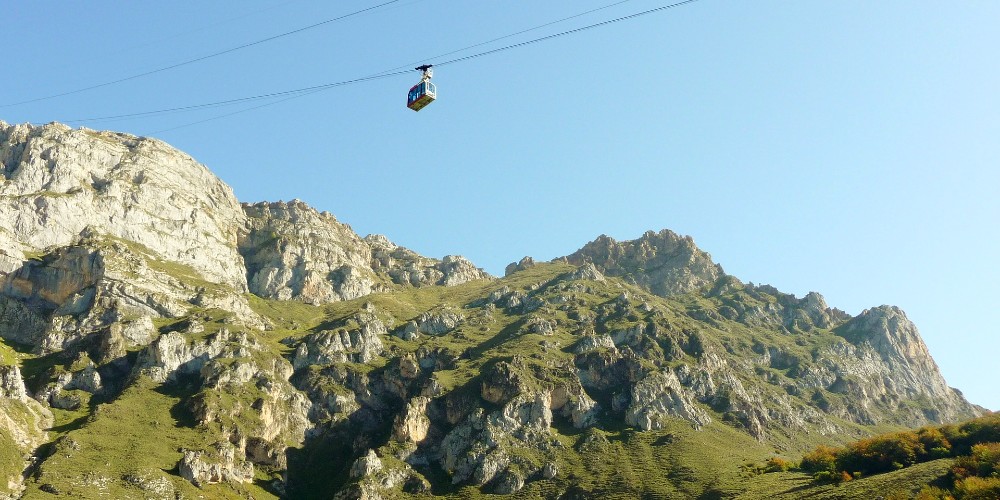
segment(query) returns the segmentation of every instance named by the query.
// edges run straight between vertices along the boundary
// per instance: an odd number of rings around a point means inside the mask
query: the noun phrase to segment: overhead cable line
[[[495,49],[434,64],[437,67],[464,61],[512,49],[517,48],[560,37],[581,32],[587,30],[637,18],[643,16],[673,8],[696,2],[697,0],[684,0],[679,2],[629,15],[550,35],[502,47]]]
[[[209,29],[261,14],[261,13],[280,8],[299,0],[287,0],[287,1],[249,12],[233,17],[190,28],[179,32],[152,39],[148,41],[131,46],[115,52],[117,54],[125,53],[146,47],[160,44],[166,41],[178,38],[195,33],[201,32]]]
[[[629,2],[630,0],[621,0],[616,2],[552,21],[513,33],[448,52],[390,69],[369,76],[381,77],[386,74],[406,68],[408,73],[408,68],[423,61],[431,60],[453,54],[540,29],[549,26],[563,22]],[[322,91],[326,88],[317,88],[293,94],[289,97],[276,101],[201,120],[157,131],[151,132],[146,135],[151,135],[187,127],[235,115],[288,101],[294,99],[307,96]],[[127,119],[132,115],[120,115],[115,117],[107,117],[106,120]],[[78,121],[101,120],[100,118],[81,120],[70,120],[66,123]],[[178,111],[184,111],[187,109],[179,109]]]
[[[412,70],[402,70],[384,73],[380,73],[365,77],[290,90],[214,102],[157,110],[109,116],[68,120],[63,123],[75,123],[121,119],[202,109],[222,106],[263,99],[286,96],[296,97],[322,90],[351,84],[380,79],[412,73]],[[685,0],[675,3],[604,21],[526,41],[434,64],[435,67],[461,62],[541,42],[632,19],[693,3],[699,0]]]
[[[175,126],[143,134],[146,136],[151,136],[162,133],[184,128],[195,125],[228,117],[266,107],[279,104],[287,101],[320,92],[326,89],[323,88],[293,95],[279,100],[258,105],[219,115],[214,116],[196,121]]]
[[[132,118],[144,116],[210,108],[257,100],[291,95],[306,94],[321,90],[367,81],[380,79],[412,73],[412,70],[381,74],[349,80],[329,83],[303,88],[232,99],[200,104],[163,109],[109,116],[67,120],[63,123],[74,123]]]
[[[388,72],[411,67],[415,64],[419,64],[425,61],[447,56],[509,38],[563,22],[628,2],[632,0],[622,0],[614,3],[610,4],[556,20],[526,29],[479,43],[428,58],[424,58],[419,61],[416,61],[391,69],[385,71]]]
[[[349,18],[388,5],[399,2],[401,0],[390,0],[380,4],[307,26],[234,47],[221,51],[156,69],[114,80],[70,91],[7,104],[1,104],[0,108],[32,103],[79,93],[128,81],[159,73],[209,59],[268,42],[295,34],[324,25]]]

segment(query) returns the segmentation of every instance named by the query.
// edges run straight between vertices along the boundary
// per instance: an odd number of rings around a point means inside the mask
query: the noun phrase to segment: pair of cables
[[[416,62],[363,77],[293,89],[205,103],[123,114],[65,120],[65,123],[81,123],[130,119],[215,108],[265,100],[270,101],[233,112],[155,132],[159,133],[186,127],[246,112],[339,87],[393,77],[411,73],[410,65],[422,62]],[[80,93],[151,75],[237,51],[355,16],[395,3],[400,0],[393,0],[334,18],[204,56],[188,60],[168,66],[83,88],[6,105],[0,107],[19,105]],[[435,67],[451,65],[579,33],[601,27],[632,20],[697,2],[699,0],[683,0],[674,3],[552,34],[492,49],[435,63]],[[621,0],[616,2],[516,32],[425,59],[423,61],[431,60],[459,53],[543,28],[625,3],[631,0]]]

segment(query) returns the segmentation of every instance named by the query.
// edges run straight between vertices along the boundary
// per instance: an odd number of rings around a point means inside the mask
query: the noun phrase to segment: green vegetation
[[[19,357],[17,351],[13,348],[9,346],[0,338],[0,366],[13,366],[19,364]]]
[[[0,425],[0,494],[9,493],[8,480],[16,474],[20,474],[25,465],[22,453],[8,430]],[[0,413],[6,413],[5,404],[0,401]]]
[[[990,427],[970,425],[903,432],[895,425],[871,426],[850,420],[851,396],[825,387],[801,389],[800,376],[823,368],[825,353],[848,342],[829,325],[817,326],[804,316],[789,322],[776,312],[788,298],[736,282],[667,300],[616,279],[601,281],[564,279],[574,266],[542,263],[500,280],[468,282],[460,286],[409,288],[321,306],[245,296],[252,309],[270,324],[265,331],[246,329],[232,312],[193,306],[184,317],[153,319],[158,333],[181,332],[188,344],[177,349],[209,351],[188,374],[162,385],[135,374],[136,350],[119,359],[129,371],[117,373],[122,383],[93,396],[77,389],[62,392],[81,401],[78,409],[53,411],[55,423],[39,464],[27,482],[29,498],[45,489],[80,498],[156,496],[149,489],[164,484],[185,497],[226,498],[276,496],[269,484],[287,470],[273,461],[255,466],[255,483],[194,486],[180,477],[176,467],[184,449],[202,451],[215,460],[217,443],[254,439],[259,446],[288,445],[289,497],[327,498],[351,482],[348,471],[360,452],[375,448],[388,468],[406,469],[400,458],[414,451],[391,437],[394,423],[410,399],[426,390],[433,398],[431,439],[437,440],[457,428],[472,410],[491,417],[516,395],[562,391],[563,398],[591,397],[600,405],[596,425],[583,431],[556,410],[550,429],[536,435],[494,435],[495,449],[510,460],[502,466],[528,479],[517,497],[699,498],[794,498],[805,490],[825,499],[870,487],[892,492],[909,483],[958,491],[988,491],[993,448],[983,448],[977,436],[990,434]],[[693,396],[712,421],[697,431],[689,421],[657,414],[661,429],[640,431],[622,424],[630,385],[650,374],[666,373],[715,378],[687,383],[714,384],[711,396]],[[97,360],[103,333],[95,332],[81,352],[29,356],[0,345],[0,359],[18,361],[34,391]],[[306,342],[312,355],[332,335],[344,340],[325,361],[296,370],[289,381],[319,416],[310,415],[313,434],[305,440],[279,425],[293,406],[286,389],[296,351]],[[358,362],[357,334],[374,316],[395,334],[425,315],[462,317],[454,328],[406,341],[396,335],[379,335],[370,361]],[[161,261],[140,245],[108,237],[100,241],[143,257],[149,268],[210,292],[225,288],[207,282],[189,266]],[[495,486],[454,485],[436,457],[412,469],[431,482],[432,494],[458,498],[490,497]],[[970,456],[959,484],[943,484],[960,449]],[[592,377],[608,376],[606,386],[588,386],[586,396],[580,396],[581,373],[589,370]],[[795,423],[760,423],[775,414],[801,418]],[[429,365],[405,376],[403,358]],[[550,463],[559,469],[555,478],[541,479],[539,470]],[[895,431],[889,436],[845,444],[876,431]],[[830,434],[809,418],[820,418],[839,432]],[[803,473],[790,459],[812,449],[802,461]],[[704,367],[709,363],[729,363],[714,373]],[[484,384],[493,384],[494,397],[483,397]],[[605,341],[581,355],[581,345]],[[239,374],[244,378],[231,382],[220,374]],[[843,385],[862,383],[845,375]]]
[[[924,484],[929,488],[923,494],[929,498],[934,494],[951,495],[958,499],[997,498],[1000,493],[1000,414],[991,414],[957,425],[947,425],[881,435],[853,442],[842,448],[820,446],[803,457],[800,466],[803,471],[811,474],[816,483],[839,483],[898,470],[929,462],[948,463],[950,467],[947,476],[940,476]]]
[[[926,462],[892,472],[835,483],[816,483],[811,474],[793,471],[762,474],[749,478],[745,484],[745,492],[735,497],[741,500],[797,500],[805,498],[812,500],[849,500],[882,498],[886,500],[909,500],[915,498],[944,498],[939,496],[927,497],[918,497],[922,490],[928,495],[936,487],[927,485],[940,484],[948,475],[952,461],[948,459],[940,459],[934,461]]]
[[[213,442],[211,434],[196,426],[181,401],[187,395],[182,392],[167,391],[144,378],[125,390],[112,404],[99,405],[84,426],[64,433],[49,446],[48,456],[28,483],[27,497],[41,496],[42,487],[76,498],[129,498],[152,494],[148,489],[158,481],[167,481],[171,488],[187,497],[195,498],[207,494],[214,498],[273,498],[271,494],[255,485],[206,486],[203,492],[176,475],[176,466],[182,455],[181,449],[208,449]]]

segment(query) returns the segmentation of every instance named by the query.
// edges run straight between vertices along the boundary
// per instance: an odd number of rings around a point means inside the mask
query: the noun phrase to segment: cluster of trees
[[[953,490],[940,492],[952,494],[958,499],[1000,499],[1000,414],[995,413],[960,424],[922,428],[918,430],[892,433],[861,440],[840,448],[821,446],[804,456],[799,466],[801,470],[812,473],[818,482],[841,482],[900,469],[914,464],[942,458],[955,457],[951,472]]]

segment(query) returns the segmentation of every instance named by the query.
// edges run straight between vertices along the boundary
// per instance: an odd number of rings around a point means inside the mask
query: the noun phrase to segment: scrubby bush
[[[1000,498],[1000,478],[996,477],[991,477],[985,478],[973,476],[960,480],[955,483],[955,491],[956,497],[960,500],[995,500]]]
[[[1000,443],[985,443],[972,446],[969,455],[960,457],[956,460],[952,470],[955,477],[960,478],[964,478],[972,476],[987,477],[994,476],[992,477],[1000,476]]]
[[[945,426],[940,429],[953,446],[953,455],[965,455],[969,453],[973,445],[990,442],[1000,442],[1000,413],[994,413],[964,423],[957,426]]]
[[[837,453],[836,469],[846,471],[859,471],[866,475],[892,471],[915,464],[920,456],[925,456],[926,452],[916,433],[910,432],[899,432],[862,440],[851,444],[845,449]]]
[[[1000,500],[1000,414],[990,414],[961,424],[922,428],[916,431],[897,432],[860,440],[839,449],[821,445],[803,457],[799,469],[812,473],[816,482],[838,483],[904,468],[919,463],[942,458],[956,457],[951,469],[950,479],[954,485],[953,491],[927,486],[915,497],[921,500],[941,499],[948,500],[983,499]]]
[[[773,457],[767,461],[764,468],[764,472],[784,472],[789,470],[794,467],[791,462],[779,457]]]
[[[924,451],[918,458],[919,461],[932,460],[950,456],[952,445],[940,429],[929,427],[925,427],[917,430],[917,438],[922,446]]]
[[[813,481],[820,483],[829,483],[834,481],[835,474],[831,471],[827,470],[822,471],[818,472],[813,475]]]
[[[938,487],[925,486],[914,496],[913,500],[954,500],[954,496],[948,491]]]
[[[835,471],[836,463],[836,457],[837,449],[829,446],[820,445],[813,451],[805,455],[802,459],[800,464],[800,468],[807,472],[817,473],[826,471],[831,472]]]

